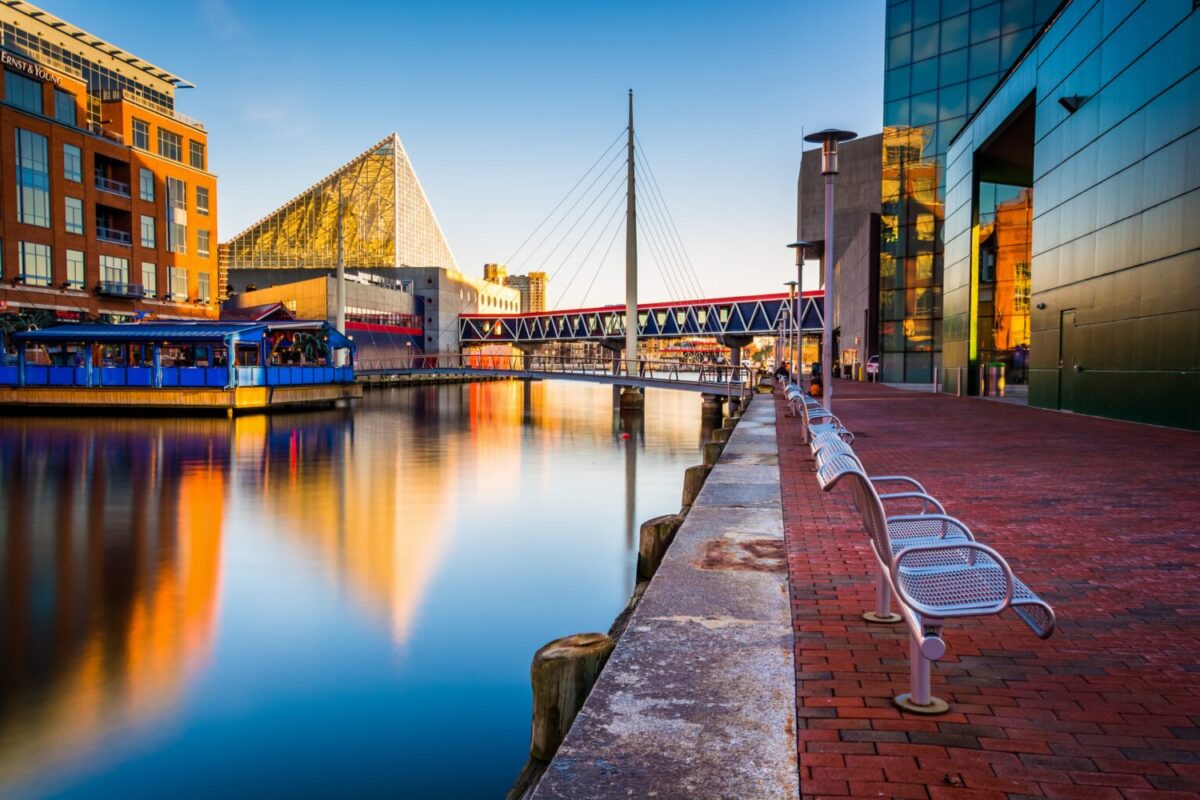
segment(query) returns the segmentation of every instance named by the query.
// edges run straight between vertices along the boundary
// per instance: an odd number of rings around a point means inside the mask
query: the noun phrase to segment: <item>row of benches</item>
[[[944,507],[914,478],[903,476],[870,476],[852,448],[853,435],[827,409],[792,385],[785,390],[794,413],[805,417],[805,441],[813,454],[818,485],[826,492],[846,481],[878,565],[875,608],[862,615],[867,622],[879,624],[906,622],[910,632],[910,691],[894,698],[899,707],[916,713],[937,714],[948,710],[948,704],[930,693],[931,664],[947,652],[942,635],[944,620],[998,614],[1010,608],[1042,639],[1050,637],[1055,628],[1054,610],[1015,576],[1007,562],[993,549],[977,541],[965,523],[947,514]],[[896,513],[896,506],[906,504],[915,513]],[[898,600],[899,614],[891,612],[892,596]],[[885,491],[888,484],[900,490]]]

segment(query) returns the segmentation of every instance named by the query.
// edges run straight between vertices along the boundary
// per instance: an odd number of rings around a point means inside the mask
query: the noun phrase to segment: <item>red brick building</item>
[[[18,2],[0,4],[0,251],[0,317],[10,328],[57,319],[101,319],[114,322],[138,317],[183,318],[217,317],[217,178],[208,171],[207,134],[202,124],[174,111],[174,90],[191,84],[29,4]]]

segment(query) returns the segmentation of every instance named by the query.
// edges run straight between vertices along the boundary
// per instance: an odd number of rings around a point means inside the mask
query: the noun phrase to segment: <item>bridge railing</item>
[[[506,354],[445,353],[441,354],[418,354],[380,359],[359,359],[356,363],[357,374],[394,374],[455,371],[472,372],[522,372],[609,376],[626,376],[649,380],[711,384],[716,389],[739,390],[752,385],[754,370],[745,367],[717,364],[690,364],[671,361],[639,359],[635,366],[624,360],[609,360],[535,354]]]

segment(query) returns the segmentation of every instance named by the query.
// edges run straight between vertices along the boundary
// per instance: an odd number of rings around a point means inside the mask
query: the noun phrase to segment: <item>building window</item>
[[[55,103],[54,116],[57,121],[64,123],[73,127],[77,125],[77,108],[75,94],[61,90],[55,89]]]
[[[187,252],[187,245],[186,182],[168,176],[166,180],[167,222],[167,249],[171,252],[183,254]]]
[[[48,150],[48,141],[46,137],[33,132],[17,129],[16,144],[18,222],[43,227],[50,227],[50,204]]]
[[[65,197],[65,228],[68,233],[79,234],[83,234],[84,230],[83,204],[81,199],[72,197]]]
[[[64,176],[66,180],[78,182],[82,181],[82,160],[81,151],[79,147],[69,144],[63,144],[63,151]]]
[[[80,290],[84,289],[85,269],[84,253],[82,251],[67,249],[66,254],[67,278],[67,287],[71,289]]]
[[[205,143],[189,140],[189,151],[190,165],[195,168],[201,170],[205,169]]]
[[[211,298],[210,295],[210,277],[209,273],[201,272],[198,275],[198,299],[202,302],[209,302]]]
[[[13,72],[5,71],[5,101],[24,110],[39,114],[43,114],[43,85],[39,82]]]
[[[197,213],[205,216],[209,215],[209,191],[207,187],[198,186],[196,189],[196,207]]]
[[[158,133],[158,153],[162,156],[177,161],[182,162],[182,137],[169,131],[159,128]]]
[[[148,122],[135,118],[132,120],[133,140],[133,145],[138,148],[149,151],[150,147],[150,126]]]
[[[143,247],[152,248],[156,247],[155,224],[154,216],[140,215],[140,228],[141,244]]]
[[[110,283],[127,284],[129,280],[129,259],[106,255],[99,256],[100,276],[101,281]]]
[[[49,245],[21,241],[19,245],[19,254],[21,279],[25,284],[37,286],[49,286],[52,280],[51,249]]]
[[[168,275],[170,295],[171,299],[182,300],[186,300],[188,291],[187,270],[182,268],[174,267],[168,267]]]
[[[144,168],[140,168],[139,175],[140,198],[145,201],[153,202],[155,198],[155,193],[154,174],[148,169]]]
[[[157,294],[157,272],[155,263],[146,262],[142,262],[142,281],[144,292],[147,297],[152,297]]]
[[[207,257],[210,255],[210,238],[208,230],[197,230],[197,252],[200,257]]]

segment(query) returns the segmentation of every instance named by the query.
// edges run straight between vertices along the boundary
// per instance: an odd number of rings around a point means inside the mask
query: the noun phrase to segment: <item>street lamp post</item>
[[[799,327],[797,315],[797,303],[799,288],[799,283],[793,279],[784,283],[789,289],[789,316],[788,345],[793,354],[789,360],[789,368],[793,382],[797,381],[797,354],[798,341],[796,337]]]
[[[854,132],[832,129],[827,129],[804,137],[805,142],[822,144],[822,173],[825,178],[825,190],[824,295],[822,349],[822,396],[823,404],[827,410],[832,410],[832,364],[833,350],[832,345],[834,234],[834,177],[838,171],[837,157],[838,143],[857,137]]]
[[[796,265],[797,269],[797,306],[802,305],[803,291],[803,269],[807,248],[811,246],[810,242],[803,240],[798,240],[786,246],[797,251]],[[800,362],[802,309],[797,308],[795,313],[796,319],[796,363],[795,380],[799,383],[799,370]]]

